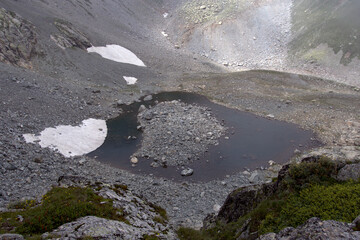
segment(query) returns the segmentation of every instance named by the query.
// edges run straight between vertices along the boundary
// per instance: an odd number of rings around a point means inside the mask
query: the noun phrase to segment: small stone
[[[222,207],[218,204],[216,204],[213,206],[213,210],[216,212],[219,212],[221,208]]]
[[[160,166],[157,162],[152,162],[150,165],[151,167],[156,168]]]
[[[275,163],[275,161],[271,160],[268,161],[268,162],[270,166],[273,166]]]
[[[27,179],[26,177],[26,182],[29,183],[31,183],[31,178],[29,176]]]
[[[153,99],[152,95],[149,95],[145,97],[144,100],[145,101],[151,101]]]
[[[193,175],[194,170],[190,168],[189,168],[182,170],[181,173],[182,176],[189,176]]]
[[[131,163],[133,164],[137,164],[138,162],[138,158],[136,157],[132,157],[130,160]]]
[[[295,149],[294,152],[294,154],[300,154],[302,152],[298,149]]]
[[[202,198],[205,196],[205,192],[201,192],[200,195],[201,199]]]
[[[79,165],[80,163],[81,165],[85,163],[87,161],[85,160],[87,159],[83,158],[79,161]]]
[[[138,113],[140,113],[146,110],[147,108],[143,105],[141,105],[138,110]]]
[[[124,104],[125,103],[121,100],[119,100],[116,102],[118,107],[119,106],[120,106]]]
[[[205,5],[201,5],[199,9],[201,10],[205,10],[206,8],[206,6]]]
[[[273,114],[269,114],[265,117],[272,119],[276,118],[275,117]]]
[[[249,180],[251,183],[255,183],[253,182],[259,181],[259,176],[258,171],[254,171],[249,178]]]

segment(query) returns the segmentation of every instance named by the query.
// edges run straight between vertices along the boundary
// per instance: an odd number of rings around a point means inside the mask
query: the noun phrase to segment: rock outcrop
[[[135,195],[123,185],[113,186],[97,183],[94,187],[85,177],[69,176],[63,176],[59,178],[59,186],[66,187],[74,186],[77,187],[91,186],[98,195],[106,199],[111,199],[115,208],[119,210],[124,217],[124,221],[120,221],[105,219],[93,216],[87,216],[65,224],[59,227],[50,233],[43,234],[44,238],[50,239],[54,238],[83,239],[87,237],[97,239],[141,239],[145,236],[155,236],[159,239],[174,239],[175,233],[169,225],[167,219],[165,211],[153,204]]]
[[[238,189],[229,194],[222,207],[217,215],[209,215],[204,221],[204,229],[209,229],[215,226],[219,222],[224,224],[233,223],[253,210],[263,201],[270,198],[285,189],[287,184],[286,180],[290,174],[289,172],[290,164],[287,164],[281,169],[275,182],[250,186]],[[351,224],[343,223],[335,221],[322,221],[316,217],[309,220],[303,225],[296,228],[287,228],[283,230],[278,234],[273,233],[260,237],[259,240],[296,239],[360,239],[360,232],[355,232],[351,229],[360,225],[359,223],[360,216]],[[333,166],[334,170],[328,177],[342,181],[351,180],[359,180],[360,163],[350,163],[356,160],[351,158],[347,163],[344,159],[327,158],[320,155],[313,155],[305,154],[296,162],[301,163],[316,163],[322,161],[332,161],[336,162]],[[249,231],[248,222],[242,228],[240,232],[245,239],[255,239],[258,233]],[[301,235],[304,238],[296,238]],[[340,155],[333,152],[333,155]]]
[[[323,221],[318,218],[311,218],[304,224],[296,228],[289,227],[284,229],[277,234],[271,233],[266,234],[259,237],[258,240],[293,240],[297,239],[317,240],[333,239],[340,240],[356,240],[360,239],[360,231],[354,231],[353,228],[355,224],[354,222],[350,224],[331,220]]]
[[[61,48],[63,49],[68,48],[79,48],[85,50],[90,47],[92,46],[92,45],[88,39],[83,33],[78,30],[70,23],[63,20],[56,20],[54,24],[56,24],[55,25],[59,31],[59,33],[55,33],[51,35],[51,39]]]
[[[100,218],[93,216],[88,216],[79,219],[76,221],[64,224],[50,234],[43,235],[43,237],[46,237],[57,236],[53,238],[58,238],[79,239],[83,239],[87,237],[93,239],[122,239],[126,240],[137,239],[141,239],[144,235],[142,231],[139,229],[123,222],[111,220]]]
[[[35,31],[35,27],[29,22],[25,20],[17,14],[13,12],[8,11],[4,8],[0,8],[0,61],[17,66],[28,68],[32,68],[31,60],[36,54],[40,53],[40,49],[38,45],[37,35]]]

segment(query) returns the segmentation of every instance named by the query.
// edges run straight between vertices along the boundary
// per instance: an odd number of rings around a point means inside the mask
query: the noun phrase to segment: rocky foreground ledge
[[[202,230],[197,231],[187,228],[182,228],[178,231],[180,239],[223,239],[226,235],[226,239],[275,240],[306,239],[360,239],[360,170],[360,159],[358,147],[322,148],[300,156],[294,159],[293,163],[284,165],[277,176],[272,182],[264,184],[257,184],[237,189],[229,194],[218,214],[210,214],[205,218]]]

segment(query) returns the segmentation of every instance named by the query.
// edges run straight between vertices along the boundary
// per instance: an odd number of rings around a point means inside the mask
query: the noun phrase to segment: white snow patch
[[[124,76],[123,77],[129,86],[130,85],[134,85],[137,81],[138,79],[134,77],[130,77]]]
[[[118,45],[107,45],[104,47],[97,47],[93,46],[87,49],[88,53],[94,52],[99,54],[104,58],[117,62],[126,63],[144,67],[146,67],[146,66],[134,53],[127,49]]]
[[[47,147],[58,151],[66,157],[78,156],[86,154],[91,152],[95,150],[103,144],[107,135],[107,126],[105,120],[94,119],[90,118],[91,119],[84,120],[79,126],[63,125],[57,126],[54,128],[47,128],[40,133],[40,135],[30,134],[24,134],[23,137],[27,143],[37,143],[43,148]]]

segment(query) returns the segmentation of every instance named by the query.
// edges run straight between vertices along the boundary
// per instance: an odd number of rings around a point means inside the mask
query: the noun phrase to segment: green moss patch
[[[120,210],[114,208],[111,200],[98,196],[92,189],[88,188],[71,187],[69,188],[61,188],[57,187],[48,192],[43,198],[40,205],[33,207],[28,207],[23,210],[15,212],[0,213],[0,233],[17,233],[29,236],[40,234],[51,231],[64,224],[89,215],[94,216],[122,221],[126,221]],[[23,222],[19,221],[19,215],[23,217]]]

